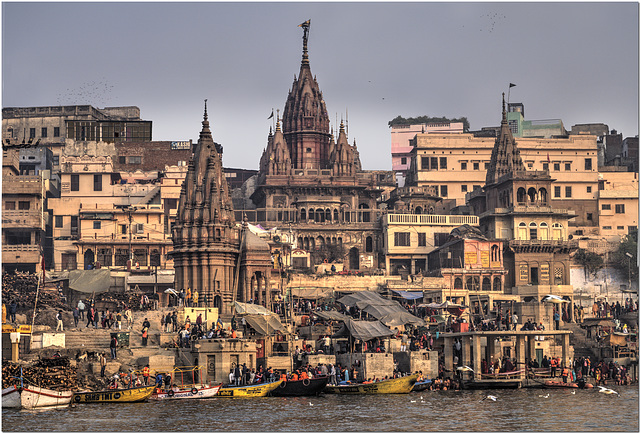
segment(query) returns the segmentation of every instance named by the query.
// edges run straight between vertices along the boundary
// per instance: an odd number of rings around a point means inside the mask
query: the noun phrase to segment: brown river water
[[[427,391],[402,395],[321,395],[316,397],[188,400],[119,404],[80,405],[65,409],[34,412],[9,409],[2,409],[2,431],[105,431],[112,432],[145,431],[171,431],[184,432],[207,431],[489,431],[639,431],[639,409],[638,386],[617,387],[612,386],[622,397],[600,393],[595,390],[583,390],[545,389],[492,390],[484,391]],[[482,399],[488,395],[496,396],[497,400]]]

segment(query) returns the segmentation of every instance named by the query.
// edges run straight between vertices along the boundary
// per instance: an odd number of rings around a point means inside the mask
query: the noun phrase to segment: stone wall
[[[419,351],[413,351],[397,352],[393,353],[394,360],[397,361],[399,371],[407,373],[413,373],[420,370],[426,378],[435,378],[438,374],[438,351],[433,351],[421,350]]]
[[[336,355],[336,362],[343,366],[350,367],[354,365],[357,372],[357,379],[378,378],[382,378],[385,376],[392,376],[394,368],[394,359],[392,354],[388,353],[355,353],[351,354],[348,353]]]
[[[202,372],[202,380],[205,384],[210,382],[228,384],[230,371],[238,364],[241,366],[245,363],[248,368],[257,368],[256,347],[256,343],[252,341],[237,339],[213,339],[209,340],[202,340],[192,345],[192,349],[181,349],[176,361],[176,365],[200,365],[203,367]]]

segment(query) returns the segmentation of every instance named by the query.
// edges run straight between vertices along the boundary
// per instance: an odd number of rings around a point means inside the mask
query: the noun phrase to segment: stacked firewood
[[[42,359],[31,365],[27,366],[22,366],[22,371],[23,381],[26,386],[30,384],[54,390],[65,389],[75,389],[77,385],[77,371],[76,367],[70,365],[69,358],[65,357],[50,358]],[[2,369],[2,383],[3,389],[12,385],[20,385],[21,364],[8,362],[4,362]]]
[[[111,304],[113,309],[127,307],[133,310],[138,310],[140,307],[140,294],[138,294],[127,292],[106,292],[97,294],[95,298],[97,302],[101,302]]]
[[[19,312],[28,309],[32,309],[35,303],[36,292],[38,281],[38,277],[34,274],[16,271],[15,273],[2,272],[2,295],[3,301],[8,305],[13,299],[17,302]],[[38,296],[38,303],[39,307],[46,306],[58,309],[69,310],[70,308],[62,302],[58,293],[57,289],[48,287],[46,288],[41,287]]]

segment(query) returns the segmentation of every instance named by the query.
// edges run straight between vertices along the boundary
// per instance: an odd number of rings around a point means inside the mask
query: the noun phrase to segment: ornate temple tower
[[[199,292],[201,301],[204,305],[218,308],[221,315],[228,316],[232,314],[233,300],[263,299],[261,294],[252,293],[245,282],[251,283],[252,273],[258,272],[262,285],[253,284],[258,288],[268,291],[268,276],[270,265],[263,265],[270,261],[270,253],[262,249],[256,254],[250,249],[246,249],[247,243],[243,238],[243,232],[236,227],[232,203],[222,168],[222,160],[218,149],[214,143],[209,125],[205,99],[205,109],[200,136],[188,165],[188,170],[181,190],[177,217],[173,229],[175,284],[177,290],[190,288]],[[242,265],[239,267],[239,256],[242,252]],[[252,266],[251,270],[243,269],[248,266]]]
[[[310,20],[300,25],[304,29],[303,40],[303,52],[299,75],[295,77],[287,99],[283,114],[283,124],[284,136],[288,146],[294,169],[322,169],[329,168],[329,145],[330,131],[329,118],[323,97],[316,80],[311,73],[307,47]]]

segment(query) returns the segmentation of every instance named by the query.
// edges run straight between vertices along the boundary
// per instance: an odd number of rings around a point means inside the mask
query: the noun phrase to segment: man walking
[[[76,307],[73,312],[73,315],[74,325],[77,329],[78,326],[78,323],[80,316],[79,308],[77,307]]]
[[[111,359],[115,360],[116,358],[116,351],[118,344],[117,338],[114,334],[111,339],[110,345],[111,355]]]
[[[107,362],[105,353],[101,353],[100,356],[101,375],[101,377],[105,377],[105,371]]]
[[[83,320],[85,319],[85,305],[82,300],[79,300],[77,305],[80,315],[80,319]]]
[[[62,315],[62,310],[61,312],[60,310],[56,316],[57,322],[56,331],[57,333],[59,329],[62,332],[64,332],[63,326]]]

